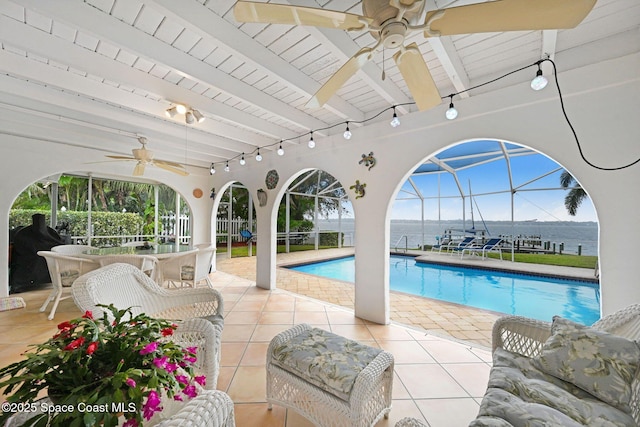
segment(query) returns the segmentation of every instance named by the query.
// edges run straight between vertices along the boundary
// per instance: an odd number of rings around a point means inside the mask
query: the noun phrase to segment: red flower
[[[81,317],[89,319],[93,319],[93,317],[92,312],[87,310],[86,312],[85,310],[85,314]]]
[[[84,344],[85,340],[85,338],[83,337],[81,337],[74,340],[63,349],[66,350],[74,350],[78,348]]]
[[[65,330],[74,328],[75,325],[70,323],[69,321],[66,321],[61,323],[56,327],[61,330]]]
[[[94,353],[97,350],[98,346],[98,342],[93,342],[89,344],[86,351],[86,354],[90,355]]]
[[[173,333],[173,328],[165,328],[161,330],[161,332],[162,336],[166,337],[167,336],[171,336]]]

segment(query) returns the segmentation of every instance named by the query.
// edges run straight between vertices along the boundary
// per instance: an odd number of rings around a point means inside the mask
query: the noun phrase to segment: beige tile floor
[[[265,361],[268,342],[275,334],[298,323],[305,322],[389,351],[395,356],[395,372],[393,394],[393,408],[389,419],[380,421],[376,426],[393,426],[401,417],[412,416],[427,422],[430,427],[448,427],[465,426],[474,418],[487,383],[492,357],[487,349],[490,328],[498,314],[399,294],[391,294],[392,325],[377,325],[355,317],[353,313],[353,285],[337,281],[323,281],[314,277],[279,268],[277,274],[277,290],[269,291],[255,287],[255,258],[226,259],[218,256],[218,270],[211,277],[225,299],[225,324],[222,340],[222,356],[218,388],[227,392],[235,403],[236,424],[240,427],[306,427],[312,425],[295,412],[276,406],[269,412],[265,401]],[[70,298],[61,302],[54,321],[50,321],[37,310],[49,292],[47,288],[20,294],[28,304],[25,309],[0,312],[0,367],[19,360],[29,344],[44,341],[54,333],[59,322],[78,316],[80,312]],[[282,254],[277,257],[280,264],[321,257],[344,254],[345,250],[328,251],[314,251],[304,254]]]

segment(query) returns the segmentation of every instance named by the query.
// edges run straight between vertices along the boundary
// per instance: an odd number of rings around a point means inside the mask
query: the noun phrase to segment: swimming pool
[[[437,264],[417,263],[411,257],[391,255],[390,260],[390,290],[451,302],[508,314],[514,314],[546,321],[550,321],[555,314],[589,326],[600,318],[599,297],[599,284],[582,281],[512,273],[492,270],[478,269]],[[322,262],[289,267],[297,271],[350,282],[355,282],[355,267],[354,256]]]

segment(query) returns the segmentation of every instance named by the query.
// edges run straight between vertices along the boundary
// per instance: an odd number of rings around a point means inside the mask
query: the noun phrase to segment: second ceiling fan
[[[397,50],[393,58],[419,110],[426,110],[441,104],[441,97],[417,43],[404,44],[405,38],[413,32],[423,32],[425,38],[484,32],[522,31],[573,28],[583,20],[594,6],[596,0],[499,0],[429,11],[425,12],[425,0],[362,0],[363,15],[315,8],[269,3],[238,1],[234,8],[234,16],[238,22],[247,22],[312,26],[354,31],[369,31],[376,41],[375,46],[362,48],[341,67],[315,94],[306,105],[311,108],[323,106],[351,77],[371,59],[378,48]]]

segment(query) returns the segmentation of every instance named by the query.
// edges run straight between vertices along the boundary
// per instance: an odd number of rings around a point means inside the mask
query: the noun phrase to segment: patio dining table
[[[90,249],[83,252],[84,255],[91,256],[129,255],[150,255],[159,259],[159,260],[179,255],[182,253],[191,251],[195,248],[190,245],[168,244],[146,245],[142,245],[138,246],[126,246],[99,248]]]

